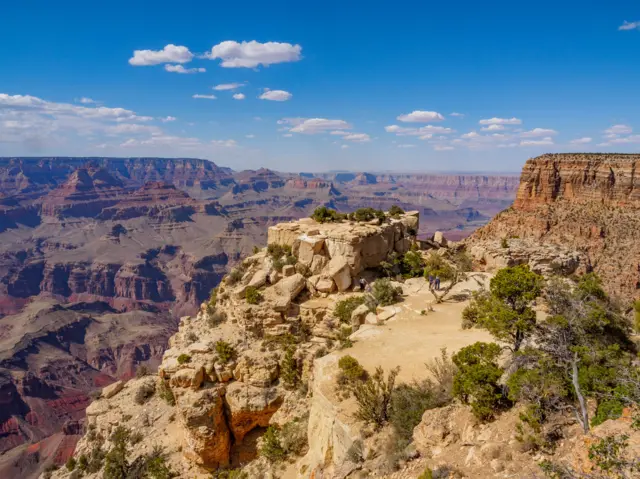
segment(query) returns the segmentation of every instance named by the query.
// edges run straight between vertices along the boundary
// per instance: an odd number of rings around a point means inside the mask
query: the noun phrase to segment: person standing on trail
[[[364,278],[360,278],[359,283],[360,288],[363,292],[365,290],[367,283],[365,279]]]
[[[439,276],[436,276],[435,279],[435,288],[438,292],[440,288],[440,280]]]
[[[433,286],[434,278],[432,274],[429,274],[428,279],[429,283],[429,287],[432,288]]]

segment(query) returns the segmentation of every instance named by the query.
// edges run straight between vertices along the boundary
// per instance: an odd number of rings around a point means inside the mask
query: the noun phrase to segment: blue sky
[[[157,156],[201,157],[235,169],[267,167],[285,171],[367,170],[466,171],[518,171],[526,158],[546,152],[567,151],[635,152],[640,145],[640,3],[628,1],[590,2],[540,0],[534,4],[510,1],[404,2],[359,1],[291,2],[99,2],[29,0],[3,4],[0,43],[0,156],[26,155]]]

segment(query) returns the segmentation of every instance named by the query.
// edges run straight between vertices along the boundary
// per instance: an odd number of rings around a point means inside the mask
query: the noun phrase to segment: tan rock
[[[284,265],[282,271],[282,275],[285,277],[289,277],[294,275],[295,273],[295,266],[293,265]]]
[[[370,312],[368,307],[364,303],[355,309],[352,313],[351,318],[351,324],[355,331],[361,325],[365,323],[365,318]]]
[[[331,293],[335,291],[336,287],[336,286],[333,280],[329,278],[320,278],[315,285],[315,287],[319,292],[326,293]]]
[[[328,264],[329,260],[326,256],[317,254],[319,255],[314,255],[309,268],[312,274],[316,275],[320,274],[327,264]]]
[[[284,396],[283,392],[278,388],[260,388],[241,382],[237,381],[230,384],[227,389],[225,397],[226,402],[229,413],[229,424],[232,432],[237,442],[241,442],[245,435],[254,428],[259,426],[264,427],[268,426],[270,418],[277,410],[282,403]]]
[[[179,418],[185,430],[183,452],[186,458],[208,468],[214,469],[228,464],[231,440],[225,417],[223,403],[224,388],[219,386],[213,386],[195,391],[187,389],[181,394],[176,396],[176,406]]]
[[[103,388],[101,395],[104,399],[109,399],[119,393],[125,386],[125,382],[121,381],[117,381],[110,385]]]
[[[308,266],[312,263],[313,256],[318,254],[322,251],[324,244],[324,238],[320,237],[313,237],[305,234],[299,238],[300,241],[298,249],[298,261]]]
[[[198,389],[202,384],[204,380],[204,367],[198,367],[194,369],[181,369],[171,376],[170,381],[170,385],[173,387],[187,388]]]
[[[257,387],[267,387],[278,378],[278,361],[271,354],[267,355],[256,351],[248,351],[239,359],[233,373],[236,380]]]
[[[372,312],[371,312],[366,315],[364,323],[367,324],[373,325],[377,325],[380,323],[376,314]]]
[[[249,287],[259,288],[265,285],[267,280],[267,272],[263,270],[258,270],[252,277],[249,283],[248,284]]]
[[[331,260],[325,269],[325,274],[334,281],[339,291],[345,291],[350,287],[352,282],[349,264],[345,258],[338,256],[331,259]]]
[[[433,237],[433,241],[442,247],[446,247],[447,245],[447,241],[442,232],[438,231],[436,231]]]
[[[297,273],[293,275],[286,278],[284,278],[275,285],[274,289],[277,295],[286,298],[290,301],[296,298],[296,297],[304,288],[306,283],[306,279],[301,274]]]

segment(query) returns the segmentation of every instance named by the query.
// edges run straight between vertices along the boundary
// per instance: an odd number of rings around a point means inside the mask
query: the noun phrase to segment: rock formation
[[[530,240],[551,249],[572,250],[578,253],[585,269],[592,269],[601,276],[605,289],[611,294],[623,296],[627,299],[640,296],[640,243],[637,238],[640,227],[640,178],[637,173],[640,155],[596,154],[552,154],[530,159],[524,166],[516,199],[512,207],[497,215],[490,223],[476,231],[467,241],[472,250],[498,250],[503,239],[510,245],[522,243],[514,240]]]

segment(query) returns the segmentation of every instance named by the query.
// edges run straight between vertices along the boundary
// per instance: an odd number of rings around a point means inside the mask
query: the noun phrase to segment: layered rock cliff
[[[582,252],[586,270],[592,269],[602,277],[605,289],[611,294],[622,297],[625,301],[640,296],[640,177],[638,170],[640,163],[640,155],[598,154],[550,154],[528,160],[523,169],[515,202],[512,207],[497,215],[490,223],[476,231],[468,240],[468,244],[484,246],[488,243],[499,243],[503,239],[517,238],[523,240],[530,239],[540,243],[560,245]]]

